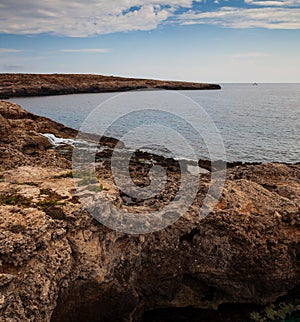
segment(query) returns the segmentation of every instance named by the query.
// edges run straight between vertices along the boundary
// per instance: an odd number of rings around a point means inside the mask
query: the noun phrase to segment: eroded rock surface
[[[199,210],[203,197],[203,189],[209,182],[209,173],[202,175],[198,194],[193,205],[187,213],[172,225],[160,231],[145,235],[128,235],[114,231],[97,222],[85,209],[78,196],[73,180],[67,161],[53,150],[60,163],[29,162],[27,158],[20,158],[17,168],[13,168],[7,159],[1,156],[2,162],[0,189],[0,321],[138,321],[142,319],[143,312],[158,308],[180,308],[187,307],[216,309],[223,303],[241,303],[264,304],[274,301],[299,286],[300,270],[299,260],[300,256],[300,165],[271,164],[241,165],[228,169],[226,182],[222,195],[211,214],[203,219],[199,220]],[[24,155],[22,142],[27,142],[27,129],[22,124],[31,124],[34,134],[40,131],[23,110],[15,105],[6,105],[1,120],[1,148],[14,147],[10,155]],[[121,207],[127,207],[107,176],[100,177],[103,192],[110,198],[115,198]],[[45,147],[42,153],[47,160],[47,142],[43,140]],[[16,129],[18,135],[12,129],[15,120],[21,124]],[[41,160],[36,156],[32,155],[33,160]],[[248,316],[244,316],[242,321],[247,321]],[[19,142],[17,136],[23,136]]]
[[[10,102],[0,101],[0,169],[6,169],[15,168],[21,165],[42,165],[46,167],[56,166],[60,168],[69,168],[71,165],[70,158],[66,158],[53,149],[47,138],[41,134],[49,133],[62,138],[76,138],[78,133],[77,131],[44,117],[35,115],[25,110],[18,105]],[[119,140],[103,136],[101,139],[101,144],[109,146],[115,146]],[[80,135],[88,140],[94,140],[95,136],[87,134]]]
[[[19,166],[20,165],[33,165],[41,164],[45,166],[52,166],[67,167],[71,165],[64,159],[60,158],[58,154],[51,149],[51,145],[47,139],[40,133],[52,133],[62,137],[76,137],[77,132],[60,124],[43,117],[38,116],[28,112],[16,104],[10,103],[11,102],[0,101],[0,133],[1,137],[0,142],[0,151],[1,155],[0,164],[0,169],[6,169]]]

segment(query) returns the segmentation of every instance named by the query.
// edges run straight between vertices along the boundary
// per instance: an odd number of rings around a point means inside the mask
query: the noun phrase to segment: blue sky
[[[46,0],[38,2],[34,0],[0,0],[0,72],[57,73],[89,73],[151,78],[212,82],[300,82],[300,0],[177,0],[130,0],[92,0],[80,1]]]

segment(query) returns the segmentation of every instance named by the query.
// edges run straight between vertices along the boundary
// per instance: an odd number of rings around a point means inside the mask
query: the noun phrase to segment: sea
[[[212,154],[227,161],[260,162],[278,162],[295,163],[300,161],[300,83],[294,84],[244,84],[221,84],[222,90],[168,91],[139,91],[124,93],[107,93],[66,95],[18,98],[9,99],[32,113],[48,117],[69,127],[103,135],[124,139],[126,144],[135,148],[140,147],[162,155],[183,158],[189,158],[191,148],[198,158],[206,159]],[[208,139],[213,137],[216,141]]]

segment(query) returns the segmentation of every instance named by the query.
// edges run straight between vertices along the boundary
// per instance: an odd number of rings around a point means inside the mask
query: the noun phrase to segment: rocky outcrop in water
[[[51,133],[61,138],[76,138],[78,132],[74,130],[47,118],[35,115],[21,108],[19,105],[4,101],[0,101],[0,152],[1,156],[0,163],[0,170],[16,167],[23,165],[41,165],[45,167],[50,166],[57,166],[61,168],[69,168],[71,164],[70,160],[63,157],[56,151],[52,147],[47,138],[41,134]],[[114,139],[103,136],[101,139],[101,144],[109,146],[114,146],[118,141]],[[95,136],[86,134],[85,136],[87,140],[93,140]]]
[[[244,305],[264,305],[299,289],[300,271],[300,165],[273,164],[239,165],[228,169],[226,183],[221,197],[211,214],[203,219],[199,220],[199,209],[210,178],[210,173],[203,174],[196,199],[189,211],[174,224],[160,231],[146,235],[136,236],[115,232],[97,222],[85,209],[81,203],[74,185],[74,180],[67,160],[56,151],[48,153],[48,143],[39,136],[41,123],[46,122],[47,132],[59,135],[59,124],[43,118],[35,123],[32,115],[14,104],[1,103],[0,114],[1,129],[0,146],[11,154],[9,159],[1,154],[2,168],[0,175],[0,321],[141,321],[145,311],[159,309],[198,308],[215,310],[226,303],[231,303],[239,313],[238,318],[231,315],[229,321],[249,321],[249,311],[238,308]],[[113,187],[108,170],[101,180],[101,190],[118,203],[120,207],[128,207],[119,191]],[[31,138],[36,138],[37,142],[33,150],[27,155],[23,145]],[[73,132],[65,129],[60,136],[72,136]],[[18,157],[14,164],[10,161],[15,152]],[[293,305],[297,306],[297,298],[293,296]],[[49,160],[54,154],[59,161]],[[141,174],[142,162],[136,173]],[[139,207],[148,206],[140,202]]]
[[[0,99],[15,97],[34,96],[55,95],[59,95],[81,93],[117,92],[144,89],[157,89],[180,90],[214,90],[222,88],[219,85],[202,83],[188,82],[151,80],[98,75],[78,74],[0,74]]]

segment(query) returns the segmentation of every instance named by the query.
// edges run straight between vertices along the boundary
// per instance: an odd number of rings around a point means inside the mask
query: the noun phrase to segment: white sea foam
[[[42,135],[47,138],[50,143],[51,144],[55,147],[63,146],[64,145],[68,145],[80,150],[86,151],[87,153],[91,153],[95,155],[97,153],[102,151],[107,147],[98,144],[95,142],[91,142],[76,138],[61,138],[57,137],[53,134],[49,133],[44,133],[40,135]]]
[[[74,146],[75,144],[78,140],[76,142],[76,139],[69,139],[56,137],[54,134],[48,133],[44,133],[46,134],[42,134],[43,136],[47,138],[50,143],[51,144],[55,146],[68,145]],[[83,141],[81,140],[80,140],[81,142]]]

